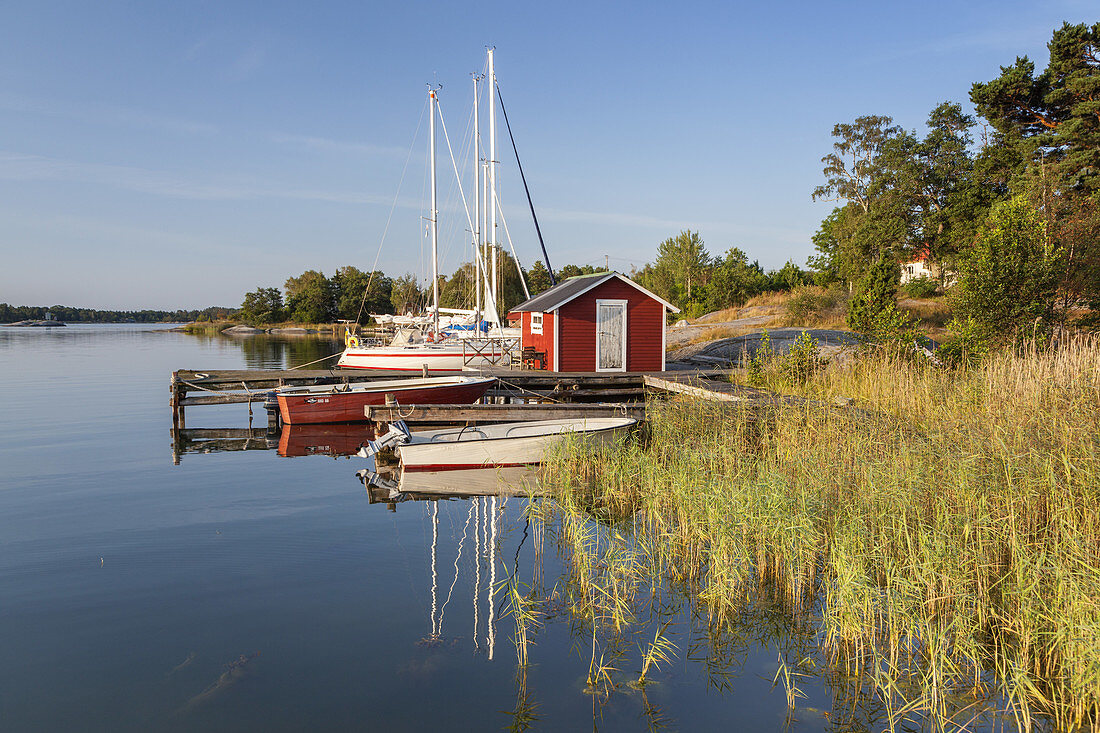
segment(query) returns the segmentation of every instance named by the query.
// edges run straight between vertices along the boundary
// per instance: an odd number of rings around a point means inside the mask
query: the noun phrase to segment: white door
[[[626,323],[627,301],[623,300],[600,300],[596,304],[596,371],[626,371]]]

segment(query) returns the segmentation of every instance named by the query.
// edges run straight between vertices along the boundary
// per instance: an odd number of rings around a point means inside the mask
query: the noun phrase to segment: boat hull
[[[363,410],[366,406],[385,405],[387,395],[392,395],[398,404],[470,404],[481,398],[490,386],[495,382],[495,378],[453,378],[390,380],[343,389],[339,386],[288,388],[278,390],[276,394],[282,421],[288,425],[319,423],[346,423],[367,421]]]
[[[631,418],[595,418],[586,420],[563,420],[541,421],[449,429],[414,433],[411,441],[399,446],[396,450],[405,471],[439,471],[483,467],[507,467],[539,464],[553,447],[572,437],[578,437],[589,444],[611,443],[623,439],[633,428],[637,421]]]
[[[500,365],[505,355],[503,349],[496,345],[483,347],[475,354],[471,348],[464,349],[461,343],[446,342],[437,344],[415,344],[403,346],[345,348],[337,364],[342,368],[372,370],[406,371],[417,373],[458,373],[465,369]]]

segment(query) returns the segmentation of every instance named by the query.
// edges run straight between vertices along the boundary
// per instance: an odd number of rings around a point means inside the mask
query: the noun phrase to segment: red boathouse
[[[539,368],[555,371],[602,372],[663,371],[665,366],[665,339],[666,311],[679,312],[677,308],[617,272],[603,272],[568,279],[512,309],[511,314],[521,315],[522,345],[525,361]]]

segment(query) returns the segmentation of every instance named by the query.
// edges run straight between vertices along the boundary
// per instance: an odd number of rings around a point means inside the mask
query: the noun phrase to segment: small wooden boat
[[[612,442],[626,436],[637,422],[634,418],[613,418],[563,419],[462,427],[408,433],[399,426],[389,434],[369,444],[360,454],[366,456],[393,444],[404,471],[434,471],[495,466],[520,466],[541,463],[549,449],[574,435],[589,443]]]
[[[481,398],[496,379],[492,377],[438,377],[434,378],[411,378],[381,381],[351,385],[329,385],[280,388],[275,392],[282,420],[285,424],[365,422],[364,407],[370,405],[384,405],[388,394],[399,404],[470,404]]]

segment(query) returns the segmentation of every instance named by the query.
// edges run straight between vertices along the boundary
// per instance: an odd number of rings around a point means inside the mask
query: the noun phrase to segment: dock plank
[[[689,395],[719,401],[738,402],[745,401],[752,398],[737,393],[732,389],[733,385],[708,379],[679,377],[675,379],[669,379],[647,375],[643,378],[646,386],[668,392]]]
[[[400,420],[410,423],[473,423],[516,422],[555,419],[578,419],[604,417],[633,417],[637,419],[645,419],[645,405],[638,403],[625,405],[611,404],[512,404],[466,405],[444,404],[435,405],[369,406],[365,408],[364,417],[379,422],[389,422]]]

